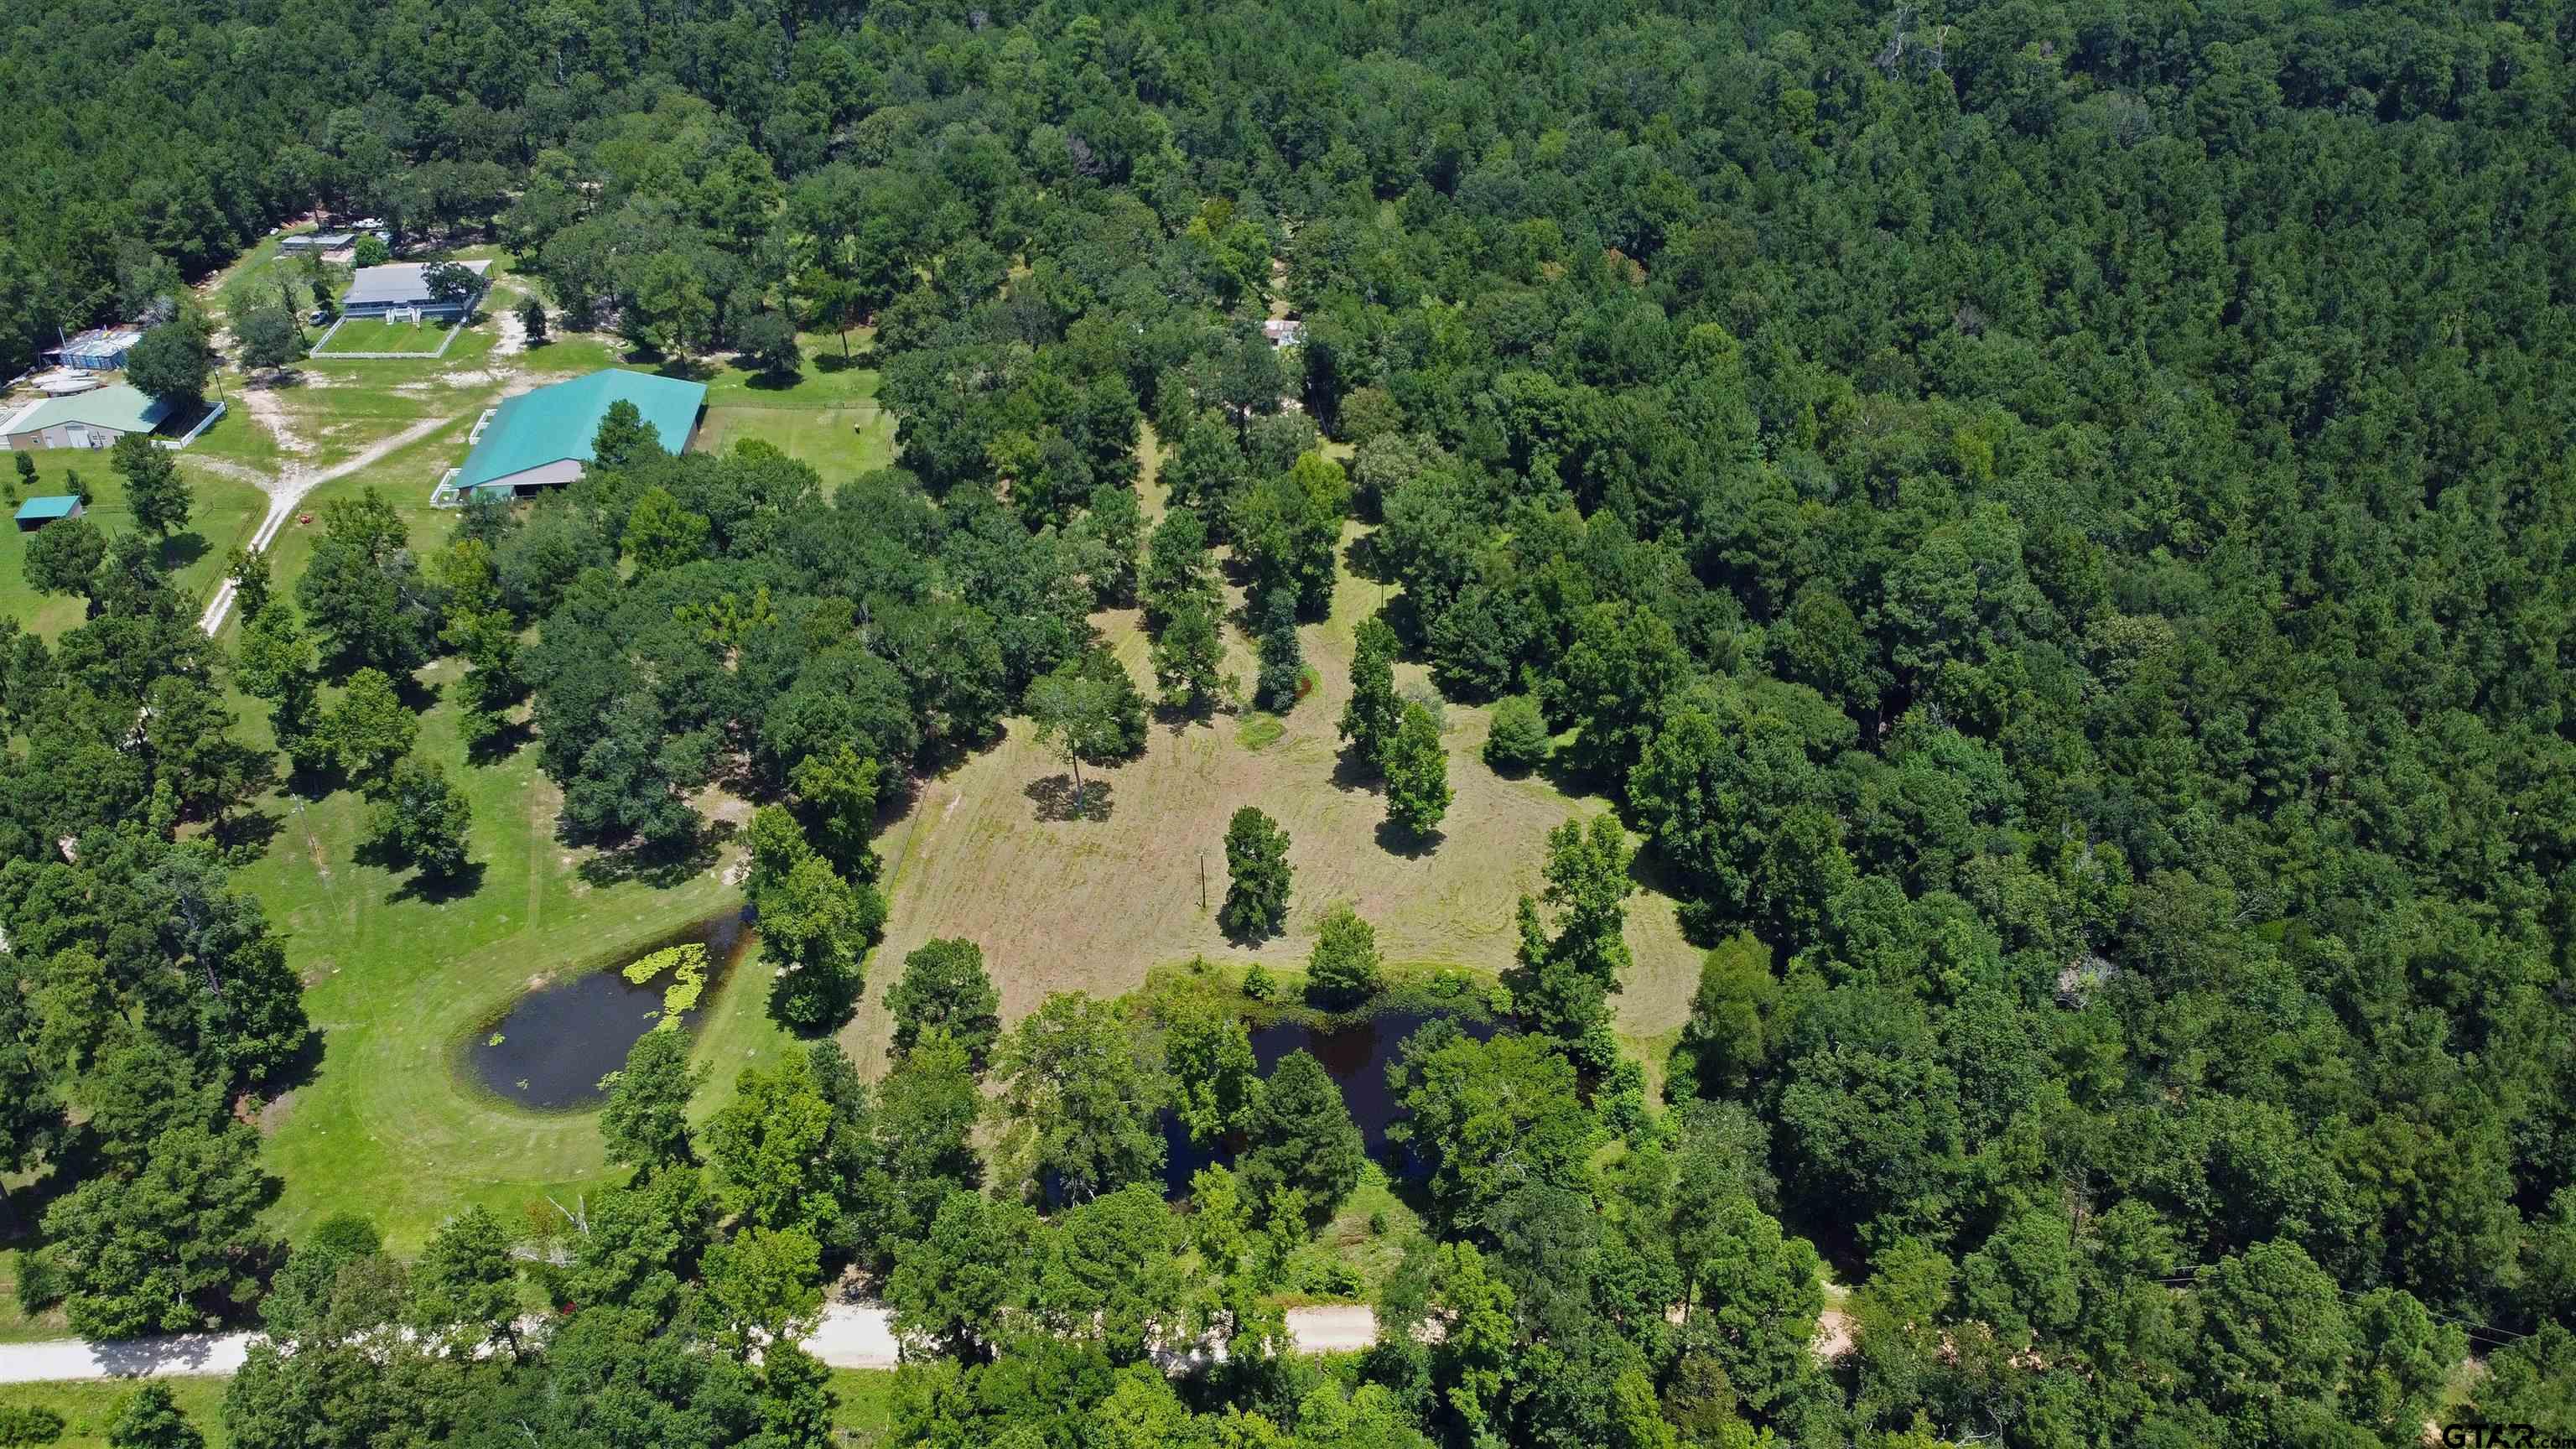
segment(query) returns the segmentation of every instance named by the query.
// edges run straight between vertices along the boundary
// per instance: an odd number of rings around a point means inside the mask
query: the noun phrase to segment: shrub
[[[1547,758],[1552,740],[1534,701],[1525,695],[1514,695],[1500,701],[1493,712],[1491,730],[1483,751],[1484,762],[1499,772],[1516,773],[1531,770]]]

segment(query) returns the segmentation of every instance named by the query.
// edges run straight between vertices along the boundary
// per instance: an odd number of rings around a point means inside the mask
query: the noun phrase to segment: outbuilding
[[[100,371],[118,370],[123,368],[132,349],[141,339],[141,332],[134,327],[92,329],[80,334],[56,349],[49,349],[41,355],[54,358],[64,367]]]
[[[354,235],[347,231],[293,233],[280,241],[280,251],[289,254],[326,254],[354,247]]]
[[[446,300],[433,295],[426,279],[430,263],[396,263],[357,269],[340,309],[347,316],[383,316],[415,313],[422,316],[449,317],[462,316],[482,294],[491,262],[485,259],[456,263],[475,275],[476,290],[463,300]]]
[[[15,521],[20,532],[32,532],[60,519],[82,517],[85,507],[78,495],[52,495],[30,498],[16,510]]]
[[[525,495],[579,478],[594,458],[593,441],[610,408],[620,401],[631,403],[668,452],[685,450],[705,402],[704,384],[613,368],[521,394],[501,403],[448,487],[458,495]]]
[[[108,448],[128,433],[150,433],[167,415],[170,407],[130,385],[120,384],[71,395],[50,397],[30,404],[0,423],[0,447],[12,450],[50,448]]]

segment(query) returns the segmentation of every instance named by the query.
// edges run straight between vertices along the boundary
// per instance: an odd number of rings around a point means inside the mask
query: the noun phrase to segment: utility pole
[[[1205,852],[1203,848],[1199,855],[1199,890],[1202,913],[1207,909],[1207,886]]]

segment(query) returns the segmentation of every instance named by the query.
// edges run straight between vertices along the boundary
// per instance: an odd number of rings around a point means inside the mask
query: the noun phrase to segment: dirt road
[[[193,1334],[96,1343],[76,1339],[0,1345],[0,1383],[191,1375],[228,1376],[240,1370],[257,1335],[244,1332],[219,1335]],[[886,1309],[870,1305],[834,1304],[827,1307],[817,1331],[805,1341],[805,1347],[826,1364],[840,1368],[891,1369],[899,1363],[899,1347]],[[1292,1308],[1287,1315],[1289,1330],[1300,1352],[1340,1352],[1364,1349],[1375,1340],[1375,1319],[1368,1306]]]

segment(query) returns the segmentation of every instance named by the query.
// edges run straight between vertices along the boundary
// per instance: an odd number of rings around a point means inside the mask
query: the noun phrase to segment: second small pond
[[[1402,1111],[1388,1087],[1385,1073],[1405,1039],[1436,1017],[1433,1012],[1389,1011],[1354,1021],[1343,1020],[1317,1024],[1289,1022],[1256,1028],[1249,1034],[1255,1057],[1264,1077],[1289,1053],[1302,1050],[1314,1056],[1340,1089],[1345,1104],[1362,1135],[1369,1154],[1400,1174],[1408,1168],[1389,1159],[1388,1128]],[[1200,1168],[1232,1160],[1232,1151],[1193,1143],[1185,1126],[1167,1108],[1161,1122],[1167,1149],[1165,1185],[1172,1197],[1187,1195],[1190,1178]],[[1490,1022],[1457,1016],[1461,1031],[1478,1041],[1490,1039],[1497,1028]]]
[[[626,980],[622,961],[591,969],[531,991],[467,1039],[464,1050],[467,1073],[485,1089],[517,1105],[544,1110],[574,1110],[598,1105],[605,1098],[599,1087],[601,1078],[621,1068],[633,1043],[661,1022],[669,972],[641,984]],[[706,982],[700,1010],[684,1014],[678,1029],[691,1029],[752,936],[740,914],[728,913],[631,953],[631,960],[692,942],[706,946]]]

